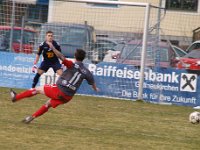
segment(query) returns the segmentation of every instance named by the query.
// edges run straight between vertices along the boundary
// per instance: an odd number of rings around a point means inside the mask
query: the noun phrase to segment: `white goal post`
[[[150,8],[150,3],[146,3],[132,2],[127,2],[113,1],[109,1],[87,0],[66,0],[69,2],[87,3],[106,4],[115,4],[127,6],[132,6],[145,7],[145,14],[144,23],[143,34],[142,45],[141,60],[140,77],[139,83],[138,98],[140,100],[144,99],[143,98],[142,93],[143,95],[143,89],[144,75],[145,59],[146,54],[147,40],[149,25]],[[51,2],[49,6],[50,8],[51,6]]]

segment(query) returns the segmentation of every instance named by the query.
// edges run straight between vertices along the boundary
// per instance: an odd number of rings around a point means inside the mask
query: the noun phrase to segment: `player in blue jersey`
[[[56,108],[58,105],[66,103],[70,101],[80,86],[83,80],[86,79],[88,83],[89,84],[90,84],[95,91],[98,91],[98,87],[97,89],[92,73],[86,68],[82,62],[84,60],[86,53],[81,49],[77,49],[75,53],[75,62],[68,60],[57,50],[55,48],[52,43],[47,42],[55,54],[62,60],[62,64],[64,64],[67,68],[59,78],[56,83],[57,84],[51,85],[45,85],[40,87],[32,88],[28,90],[18,94],[16,93],[11,89],[10,93],[12,102],[16,102],[24,98],[33,96],[37,94],[43,94],[50,98],[51,99],[45,103],[40,109],[30,116],[26,117],[23,121],[25,123],[29,123],[36,118],[47,112],[50,107]]]
[[[41,53],[43,56],[43,61],[41,63],[33,80],[32,87],[33,88],[35,88],[36,84],[37,84],[40,77],[43,73],[48,71],[49,68],[53,68],[54,72],[58,74],[59,75],[61,75],[63,71],[62,70],[61,65],[58,58],[53,51],[49,46],[47,43],[47,42],[52,43],[52,44],[57,50],[61,52],[61,49],[59,44],[54,40],[53,39],[53,32],[51,31],[47,31],[46,34],[46,40],[40,44],[39,48],[38,49],[38,53],[36,54],[36,58],[34,62],[33,71],[34,73],[37,67],[36,66],[37,62],[38,63]]]

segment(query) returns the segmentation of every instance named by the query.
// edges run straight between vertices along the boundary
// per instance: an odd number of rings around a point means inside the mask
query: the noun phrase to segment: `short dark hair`
[[[83,61],[85,59],[86,53],[85,51],[81,49],[77,49],[75,53],[75,56],[76,60],[81,61]]]
[[[53,34],[53,31],[50,31],[50,30],[46,32],[46,36],[48,34]]]

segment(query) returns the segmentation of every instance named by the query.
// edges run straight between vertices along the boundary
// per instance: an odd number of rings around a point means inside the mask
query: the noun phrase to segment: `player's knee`
[[[46,107],[48,108],[52,107],[50,100],[48,100],[45,104]]]
[[[52,99],[48,102],[50,103],[50,107],[55,108],[60,105],[65,103],[63,103],[63,102],[57,99]]]
[[[35,88],[37,93],[42,94],[44,94],[44,86],[39,86],[41,87],[37,87]]]
[[[44,71],[40,69],[38,69],[37,72],[40,76],[44,73]]]

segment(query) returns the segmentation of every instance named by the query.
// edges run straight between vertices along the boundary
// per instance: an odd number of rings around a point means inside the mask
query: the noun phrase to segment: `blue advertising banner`
[[[156,103],[171,104],[191,106],[196,106],[200,105],[199,94],[200,92],[198,86],[200,85],[197,74],[192,74],[188,73],[184,70],[181,70],[169,68],[164,69],[162,68],[157,68],[153,69],[146,69],[144,75],[145,73],[143,88],[143,99],[150,102]],[[140,70],[130,65],[111,63],[99,63],[98,65],[92,64],[87,64],[89,69],[95,76],[97,84],[101,91],[97,93],[91,90],[87,84],[88,83],[84,83],[81,87],[79,91],[80,94],[84,94],[93,95],[113,97],[120,98],[135,100],[138,98],[138,93],[140,74]]]
[[[5,52],[0,52],[0,86],[3,87],[22,88],[31,88],[32,80],[34,76],[34,75],[32,72],[32,68],[35,57],[35,55],[18,54]]]
[[[165,69],[161,68],[157,68],[151,69],[149,68],[145,70],[143,89],[143,99],[148,102],[168,104],[182,105],[189,106],[200,106],[200,91],[199,84],[200,86],[199,75],[192,73],[186,72],[188,71],[169,68]],[[133,100],[137,100],[138,96],[139,83],[140,75],[140,70],[130,65],[121,64],[113,63],[98,63],[100,64],[84,63],[93,74],[95,78],[96,83],[100,90],[98,93],[92,90],[92,88],[84,81],[79,90],[78,89],[78,94],[91,95],[95,96],[108,97],[119,98]],[[0,86],[3,87],[26,88],[31,88],[32,80],[35,74],[33,74],[31,70],[35,56],[34,55],[18,54],[4,52],[0,52]],[[42,76],[38,85],[51,84],[55,83],[57,76],[50,70]]]

